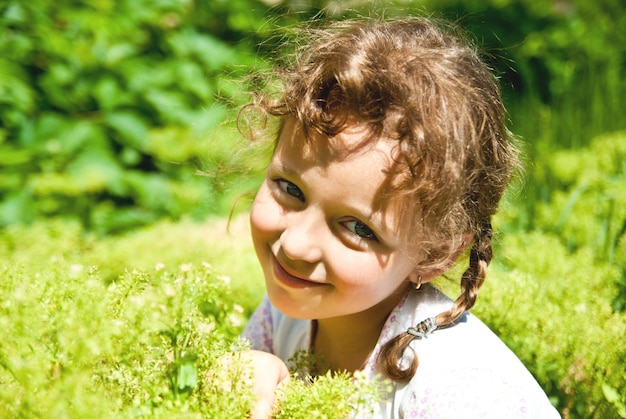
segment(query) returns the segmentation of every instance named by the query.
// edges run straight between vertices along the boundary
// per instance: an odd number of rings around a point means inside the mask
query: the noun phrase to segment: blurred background
[[[609,333],[596,320],[587,333],[607,335],[606,344],[622,333],[626,303],[626,81],[626,3],[622,0],[485,0],[360,1],[290,0],[38,0],[21,1],[1,0],[0,5],[0,229],[31,225],[43,219],[68,219],[79,223],[82,229],[104,237],[169,220],[204,220],[208,217],[227,217],[232,209],[245,212],[246,204],[235,205],[239,198],[251,195],[261,180],[268,153],[244,140],[235,123],[239,108],[250,99],[246,92],[260,80],[250,76],[267,68],[298,22],[327,17],[337,18],[364,15],[431,15],[453,21],[469,32],[500,79],[512,131],[522,139],[527,169],[506,197],[497,225],[521,256],[508,256],[500,269],[517,270],[533,258],[557,254],[598,274],[596,293],[604,318],[616,322]],[[612,348],[611,357],[594,375],[591,355],[576,355],[573,342],[564,364],[543,363],[534,372],[567,417],[626,417],[626,369],[616,361],[626,361],[626,348]],[[565,302],[558,314],[564,322],[571,309],[586,319],[596,315]],[[588,278],[569,273],[570,279],[583,288]],[[547,267],[533,270],[553,277]],[[499,325],[510,331],[513,325]]]

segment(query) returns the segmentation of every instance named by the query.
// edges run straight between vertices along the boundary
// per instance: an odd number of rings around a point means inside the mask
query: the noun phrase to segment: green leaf
[[[221,70],[228,65],[234,65],[237,61],[237,55],[234,49],[210,34],[201,34],[191,28],[187,28],[183,31],[172,35],[168,40],[170,47],[174,50],[176,54],[185,57],[196,57],[211,71]]]
[[[136,171],[130,172],[126,170],[123,174],[123,181],[128,188],[135,201],[144,208],[148,209],[152,211],[167,213],[167,209],[172,205],[172,192],[167,178],[161,174],[152,174]]]
[[[71,176],[72,182],[81,192],[98,192],[108,189],[111,185],[115,186],[121,182],[122,170],[119,164],[107,150],[97,149],[88,149],[81,153],[67,168],[67,174]]]
[[[124,91],[115,78],[109,76],[105,76],[99,80],[93,88],[92,95],[100,106],[102,110],[111,111],[123,104],[132,104],[135,108],[137,104],[133,104],[133,95],[128,92]]]
[[[32,156],[31,150],[27,149],[17,149],[10,147],[0,147],[0,167],[5,166],[19,165],[27,162],[31,160]]]
[[[101,144],[103,139],[103,132],[99,126],[89,121],[78,121],[73,124],[67,124],[64,128],[62,132],[58,133],[58,137],[56,139],[61,146],[61,152],[65,154],[72,154],[76,152],[81,148],[87,146],[93,147],[95,145]]]
[[[604,382],[602,384],[602,389],[604,396],[608,402],[612,404],[616,408],[618,415],[622,418],[626,418],[626,406],[625,401],[620,399],[620,395],[617,390],[608,384]]]
[[[4,11],[2,16],[7,22],[12,24],[21,23],[25,22],[27,18],[22,6],[19,2],[11,2],[8,6]]]
[[[161,116],[164,121],[175,124],[182,123],[188,123],[192,114],[192,113],[187,105],[187,101],[184,95],[180,93],[163,90],[152,90],[145,95],[147,100]]]
[[[213,130],[221,122],[228,116],[228,110],[223,106],[219,104],[215,104],[205,109],[199,110],[193,114],[190,124],[195,135],[199,137],[207,134]]]
[[[206,76],[203,72],[199,65],[189,61],[185,61],[180,64],[177,69],[179,84],[185,89],[204,101],[210,101],[212,90]]]
[[[107,48],[106,55],[104,61],[107,66],[111,67],[117,64],[121,61],[137,53],[137,47],[131,44],[127,43],[122,43],[120,44],[112,45]]]
[[[141,150],[145,147],[146,141],[146,137],[148,130],[147,124],[137,114],[130,112],[114,112],[106,115],[105,120],[107,125],[116,131],[123,144],[126,144]]]
[[[28,113],[33,110],[34,102],[34,92],[32,88],[28,83],[22,68],[14,63],[4,59],[0,59],[0,104],[6,104],[24,113]]]
[[[20,223],[29,223],[35,218],[36,214],[35,202],[32,195],[28,189],[25,188],[8,194],[0,203],[0,226],[8,226]]]
[[[196,387],[197,381],[197,369],[194,362],[190,360],[185,360],[181,365],[178,371],[177,380],[177,387],[179,391],[189,391]]]

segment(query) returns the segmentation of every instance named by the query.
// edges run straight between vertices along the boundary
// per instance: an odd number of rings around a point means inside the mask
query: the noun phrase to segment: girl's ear
[[[456,260],[465,250],[469,246],[470,246],[473,240],[473,234],[470,232],[465,232],[461,246],[447,258],[440,268],[426,271],[417,267],[410,273],[408,277],[409,281],[416,285],[426,283],[438,277],[450,268]]]

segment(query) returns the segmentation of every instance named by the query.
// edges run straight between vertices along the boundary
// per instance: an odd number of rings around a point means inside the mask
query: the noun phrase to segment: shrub
[[[78,223],[46,221],[27,227],[13,227],[0,233],[0,251],[7,257],[0,266],[2,300],[0,309],[0,417],[205,417],[216,418],[247,417],[253,398],[250,391],[249,366],[237,357],[229,364],[222,363],[222,356],[238,349],[237,339],[249,311],[258,301],[241,300],[241,291],[250,288],[250,282],[260,285],[259,277],[251,274],[235,283],[202,260],[204,250],[219,246],[189,234],[197,231],[198,224],[184,225],[158,224],[145,231],[95,242],[86,235]],[[305,384],[296,378],[284,388],[277,417],[303,418],[316,417],[345,417],[354,409],[359,409],[376,400],[375,388],[364,380],[353,381],[344,375],[323,377]],[[190,252],[188,247],[172,256],[153,239],[169,231],[172,242],[187,234],[185,245],[199,248]],[[98,264],[129,264],[117,267],[121,273],[115,277],[111,271],[104,277]],[[251,246],[244,253],[231,256],[242,264],[247,257],[254,257]],[[166,260],[170,266],[178,260],[178,268],[172,269],[154,260]],[[338,405],[335,399],[340,394],[344,403]],[[129,257],[128,250],[143,249]],[[137,269],[132,266],[152,266],[148,269]],[[221,259],[218,252],[208,256]]]
[[[99,1],[53,2],[34,0],[29,2],[11,1],[0,7],[0,189],[0,226],[32,221],[39,216],[74,216],[89,228],[103,232],[118,231],[153,222],[163,217],[178,219],[184,214],[204,215],[223,211],[220,198],[250,180],[245,177],[254,166],[252,153],[245,151],[234,128],[224,123],[232,114],[232,105],[241,103],[242,88],[237,81],[250,69],[263,63],[255,58],[249,33],[261,24],[264,7],[253,8],[255,1],[238,1],[228,5],[222,2],[138,1]],[[198,176],[198,172],[210,174],[210,178]]]
[[[208,380],[203,378],[207,371],[214,369],[219,356],[225,352],[243,318],[226,291],[226,287],[206,268],[183,268],[178,273],[162,272],[151,273],[134,271],[107,285],[99,278],[96,267],[60,264],[33,275],[14,267],[3,266],[2,292],[5,298],[0,314],[2,325],[0,378],[4,388],[0,401],[2,411],[9,416],[99,417],[148,415],[159,417],[180,412],[220,413],[245,411],[251,399],[246,396],[244,381],[237,381],[236,375]],[[230,384],[240,397],[222,397],[223,388]]]

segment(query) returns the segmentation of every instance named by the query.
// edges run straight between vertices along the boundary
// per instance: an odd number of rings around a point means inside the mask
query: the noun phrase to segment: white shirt
[[[411,344],[419,359],[419,366],[414,377],[407,383],[393,383],[393,390],[377,409],[377,417],[386,418],[560,418],[560,416],[534,378],[517,357],[493,332],[476,317],[468,313],[456,324],[449,328],[437,330],[425,338],[415,338]],[[286,362],[299,350],[309,350],[312,324],[309,320],[294,319],[284,315],[274,308],[266,297],[252,316],[242,335],[250,341],[252,348],[273,353]],[[381,346],[393,337],[406,332],[407,328],[447,310],[453,302],[434,287],[425,284],[419,291],[411,291],[401,300],[388,317],[372,354],[366,363],[364,373],[374,380],[378,375],[374,364]],[[412,356],[408,350],[404,357]]]

